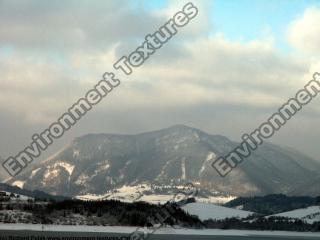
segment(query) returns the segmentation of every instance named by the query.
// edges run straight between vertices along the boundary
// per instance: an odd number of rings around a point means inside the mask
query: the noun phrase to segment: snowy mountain
[[[196,202],[194,203],[190,203],[182,207],[183,210],[192,215],[194,215],[198,216],[200,220],[204,221],[205,220],[213,219],[214,220],[222,220],[228,218],[245,218],[253,214],[253,212],[251,212],[240,210],[224,207],[208,203],[200,203]]]
[[[315,182],[319,179],[320,164],[314,160],[298,152],[267,143],[263,145],[225,178],[221,178],[211,166],[214,159],[231,151],[238,144],[222,136],[209,134],[197,129],[181,125],[177,125],[166,129],[134,135],[98,134],[92,134],[77,138],[61,151],[45,161],[24,172],[9,183],[18,181],[19,185],[29,189],[38,189],[53,194],[75,196],[91,194],[102,195],[125,186],[135,186],[141,184],[147,184],[153,186],[176,186],[188,182],[197,183],[204,191],[238,196],[258,194],[283,193],[288,194],[294,191],[296,195],[303,190],[303,194],[314,195],[320,194],[320,189],[310,186],[308,182]]]

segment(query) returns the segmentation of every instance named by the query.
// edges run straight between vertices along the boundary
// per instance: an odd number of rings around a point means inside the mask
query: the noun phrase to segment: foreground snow
[[[134,232],[138,229],[139,231],[143,231],[148,233],[152,233],[155,231],[152,229],[143,229],[135,227],[108,226],[107,227],[95,226],[74,226],[48,225],[14,224],[0,224],[0,230],[30,231],[65,232],[87,232],[104,233],[120,233],[129,234]],[[208,229],[201,230],[193,229],[186,229],[182,228],[178,229],[174,228],[162,228],[157,230],[154,234],[177,235],[191,235],[224,236],[283,236],[306,237],[320,237],[320,233],[300,232],[271,231],[261,231],[239,230],[230,230]]]
[[[228,208],[207,203],[191,203],[182,207],[182,209],[189,213],[189,214],[198,216],[201,221],[211,219],[221,220],[226,218],[230,218],[234,217],[239,218],[245,218],[254,213],[246,211],[230,208]]]
[[[312,206],[310,207],[301,209],[297,209],[292,211],[281,213],[274,215],[271,216],[289,217],[288,218],[304,220],[305,221],[308,223],[312,224],[312,223],[320,221],[320,206]]]

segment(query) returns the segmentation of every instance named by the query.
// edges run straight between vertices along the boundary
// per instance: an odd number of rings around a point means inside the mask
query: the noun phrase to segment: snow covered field
[[[306,221],[306,222],[311,224],[315,222],[320,221],[320,206],[311,206],[311,207],[300,209],[298,209],[291,211],[278,214],[271,216],[275,216],[286,217],[294,219],[298,219]]]
[[[179,229],[169,228],[161,228],[156,231],[155,234],[164,235],[190,235],[223,236],[281,236],[304,237],[313,237],[316,239],[320,239],[320,233],[314,233],[275,231],[260,231],[238,230],[228,230],[208,229],[204,230],[188,229],[183,228]],[[43,225],[19,224],[0,224],[0,235],[2,231],[10,230],[21,231],[34,231],[57,232],[66,232],[101,233],[116,233],[129,234],[135,232],[137,228],[135,227],[130,227],[110,226],[106,227],[88,226],[65,226]],[[143,231],[148,233],[152,233],[154,229],[143,229]],[[138,230],[142,231],[142,229]]]
[[[206,203],[191,203],[182,207],[182,209],[189,213],[189,214],[198,216],[201,221],[211,219],[222,220],[222,219],[235,217],[240,218],[245,218],[254,213],[251,212],[229,208],[224,207]]]

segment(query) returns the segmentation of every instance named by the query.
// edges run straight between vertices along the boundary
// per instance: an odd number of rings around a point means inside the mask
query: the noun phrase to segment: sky
[[[235,141],[240,141],[242,134],[252,132],[310,80],[314,72],[320,71],[320,1],[308,0],[255,0],[208,0],[192,1],[199,9],[199,15],[130,76],[120,75],[122,85],[86,116],[71,130],[54,144],[39,160],[46,158],[79,136],[89,133],[127,133],[132,134],[164,128],[177,124],[185,124],[213,134],[223,135]],[[123,55],[127,55],[143,42],[144,36],[154,32],[182,8],[186,1],[136,1],[130,0],[108,1],[80,1],[0,0],[0,156],[4,159],[19,152],[29,144],[34,133],[40,133],[52,123],[101,79],[103,72],[112,71],[112,64]],[[269,141],[296,149],[320,161],[319,138],[320,96],[307,106]]]

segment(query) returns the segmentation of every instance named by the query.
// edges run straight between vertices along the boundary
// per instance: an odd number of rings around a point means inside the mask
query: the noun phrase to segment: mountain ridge
[[[221,178],[210,165],[214,159],[231,151],[238,144],[221,135],[212,135],[198,129],[179,124],[167,128],[154,131],[136,134],[88,134],[77,138],[58,153],[49,158],[45,162],[38,164],[15,179],[24,182],[25,186],[31,189],[38,189],[54,194],[73,196],[90,193],[99,194],[127,185],[132,185],[144,183],[159,185],[177,185],[187,182],[193,182],[200,183],[201,188],[211,191],[239,196],[272,194],[277,193],[290,193],[294,188],[316,180],[319,176],[320,164],[313,159],[298,152],[269,143],[265,143],[225,178]],[[303,194],[319,195],[318,189],[311,189],[308,193],[308,186],[303,190]]]

